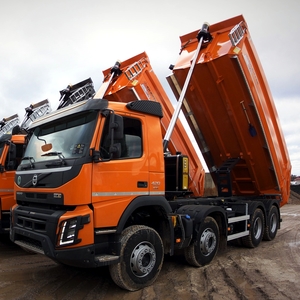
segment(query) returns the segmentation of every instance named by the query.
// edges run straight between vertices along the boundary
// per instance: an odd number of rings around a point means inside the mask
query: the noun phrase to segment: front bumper
[[[58,249],[55,247],[57,239],[56,233],[57,229],[57,225],[61,216],[65,213],[65,211],[45,210],[37,209],[33,211],[32,207],[29,212],[25,207],[17,206],[12,211],[12,219],[10,231],[10,237],[11,241],[30,251],[46,255],[48,257],[57,262],[67,265],[84,268],[93,268],[108,265],[119,261],[119,256],[109,254],[110,245],[105,241],[97,243],[97,245],[93,244],[83,246],[79,246],[71,248],[62,247]]]

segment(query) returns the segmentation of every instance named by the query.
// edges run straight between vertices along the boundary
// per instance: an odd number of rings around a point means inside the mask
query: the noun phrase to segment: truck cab
[[[138,223],[138,218],[144,218],[155,228],[162,233],[164,226],[170,229],[170,221],[167,216],[171,209],[167,201],[163,196],[165,188],[164,161],[162,150],[160,123],[162,112],[160,104],[152,101],[137,101],[126,104],[110,102],[102,99],[91,99],[60,110],[41,118],[32,125],[31,130],[32,134],[23,159],[17,170],[15,178],[15,196],[17,203],[13,210],[11,237],[16,243],[22,246],[31,245],[32,250],[44,254],[61,263],[86,267],[106,265],[119,260],[118,252],[120,247],[119,236],[123,229],[130,224]],[[157,222],[160,218],[163,222]]]
[[[9,221],[10,209],[15,203],[13,194],[13,190],[14,182],[15,172],[23,156],[26,139],[26,135],[17,135],[5,134],[0,137],[0,233],[9,233]]]

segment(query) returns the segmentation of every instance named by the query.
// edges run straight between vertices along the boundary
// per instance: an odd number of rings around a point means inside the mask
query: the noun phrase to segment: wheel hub
[[[201,236],[200,243],[200,247],[202,254],[207,256],[208,255],[213,252],[216,246],[216,236],[214,232],[210,229],[205,229],[207,230],[204,230]]]
[[[151,272],[155,265],[156,259],[156,254],[153,245],[149,243],[143,242],[136,246],[132,252],[130,263],[131,269],[134,274],[139,277],[143,277],[147,275]]]

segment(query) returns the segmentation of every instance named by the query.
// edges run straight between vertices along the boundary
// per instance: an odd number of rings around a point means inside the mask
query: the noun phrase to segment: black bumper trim
[[[107,256],[109,259],[104,259],[106,255],[96,255],[95,246],[96,245],[92,245],[74,248],[63,249],[55,250],[51,242],[50,238],[42,234],[41,234],[28,230],[15,227],[11,229],[10,236],[11,241],[21,244],[23,240],[24,247],[29,244],[28,250],[36,248],[35,252],[40,253],[44,252],[45,255],[56,262],[75,267],[86,268],[94,268],[109,265],[113,263],[117,263],[119,260],[118,256],[111,260],[111,256]],[[37,241],[40,246],[36,245]]]

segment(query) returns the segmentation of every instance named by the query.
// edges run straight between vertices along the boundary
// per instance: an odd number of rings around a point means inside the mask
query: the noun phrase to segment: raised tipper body
[[[290,178],[291,166],[287,149],[272,96],[264,73],[250,35],[246,22],[241,15],[231,19],[210,26],[211,41],[207,42],[200,51],[189,87],[186,93],[186,100],[183,109],[184,113],[209,169],[220,191],[222,187],[222,181],[226,181],[225,176],[231,171],[232,194],[241,196],[278,195],[281,199],[281,206],[287,203],[290,191]],[[173,69],[173,73],[168,77],[168,81],[175,94],[179,94],[182,87],[198,44],[197,30],[181,37],[181,54]],[[223,189],[228,191],[227,186]]]

